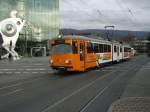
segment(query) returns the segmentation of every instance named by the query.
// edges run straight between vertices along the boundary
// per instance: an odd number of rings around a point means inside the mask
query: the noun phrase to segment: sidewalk
[[[108,111],[109,112],[150,112],[150,63],[147,63],[149,64],[143,66],[140,70],[130,82],[124,92],[121,98],[121,99],[118,100],[112,104]]]
[[[122,97],[150,97],[150,63],[148,63],[148,64],[142,67],[141,69],[133,79],[128,85]]]

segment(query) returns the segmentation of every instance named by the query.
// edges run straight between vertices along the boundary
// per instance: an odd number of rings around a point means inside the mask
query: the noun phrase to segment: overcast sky
[[[61,28],[65,28],[84,29],[103,29],[105,25],[114,25],[115,27],[115,29],[122,30],[135,30],[150,31],[150,0],[60,0],[60,19],[61,23],[60,24]]]

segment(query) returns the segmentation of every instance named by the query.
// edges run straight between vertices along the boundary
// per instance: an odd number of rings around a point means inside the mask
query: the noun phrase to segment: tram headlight
[[[65,60],[66,65],[67,64],[71,63],[71,60]]]
[[[53,60],[50,60],[51,65],[53,62]]]

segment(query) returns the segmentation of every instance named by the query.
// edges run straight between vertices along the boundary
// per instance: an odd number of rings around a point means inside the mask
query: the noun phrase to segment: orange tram
[[[113,62],[118,62],[122,60],[127,60],[131,58],[133,54],[132,52],[132,48],[128,45],[122,44],[118,42],[115,42],[104,40],[95,39],[82,36],[76,36],[70,35],[72,36],[63,36],[59,38],[49,40],[51,48],[50,46],[50,57],[49,55],[50,61],[50,66],[54,69],[58,70],[75,71],[84,71],[90,68],[99,67],[103,64]]]

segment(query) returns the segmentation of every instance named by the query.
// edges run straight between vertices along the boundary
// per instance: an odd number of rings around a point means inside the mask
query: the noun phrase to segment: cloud
[[[150,5],[150,1],[148,0],[101,0],[60,0],[60,15],[61,25],[60,23],[61,28],[66,28],[85,29],[100,29],[104,28],[105,25],[115,25],[116,30],[117,29],[126,30],[138,30],[149,31],[150,29]]]

